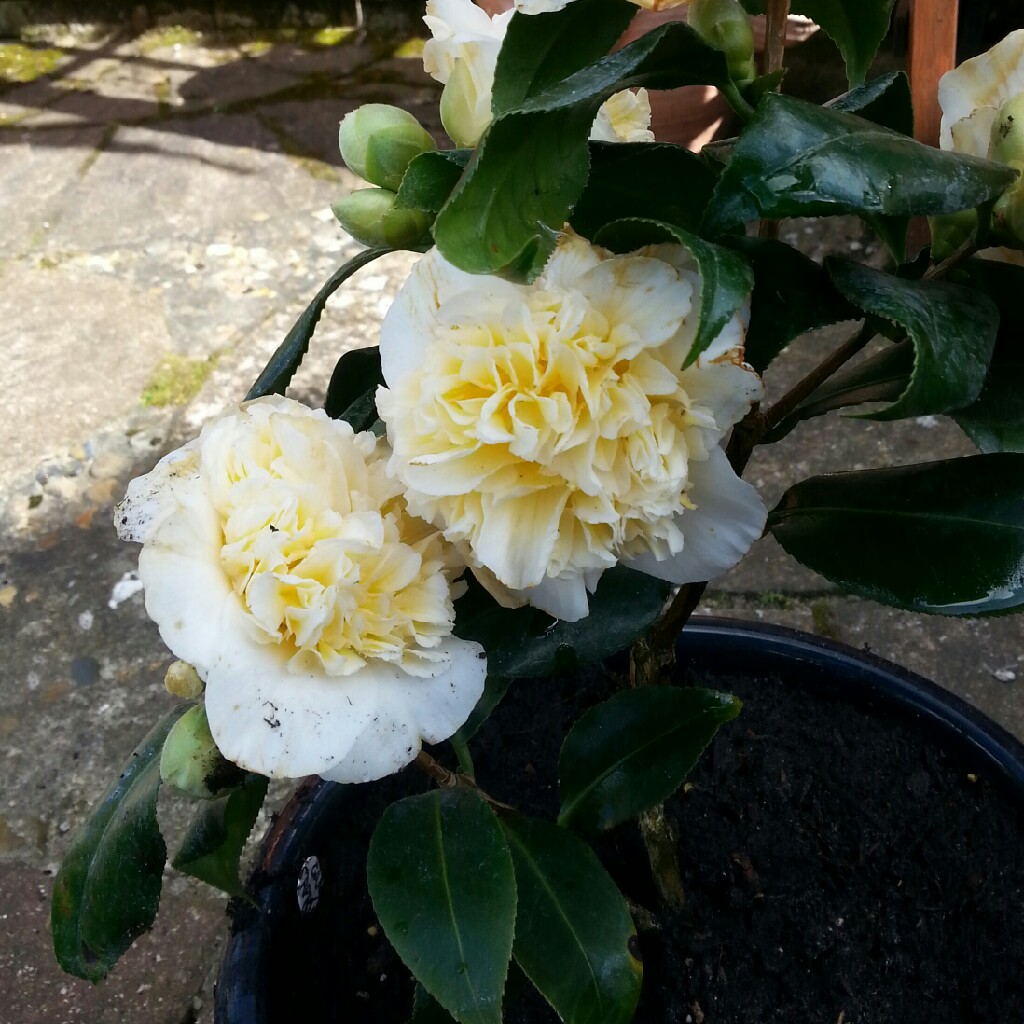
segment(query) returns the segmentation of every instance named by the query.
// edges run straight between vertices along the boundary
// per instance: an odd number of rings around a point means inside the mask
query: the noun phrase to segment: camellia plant
[[[421,1019],[499,1024],[512,961],[566,1022],[631,1020],[642,984],[631,909],[587,842],[603,829],[639,828],[662,899],[682,904],[676,842],[661,810],[717,731],[741,711],[735,697],[683,684],[672,676],[675,638],[710,580],[735,565],[766,530],[799,562],[850,591],[899,608],[948,615],[1004,614],[1024,606],[1024,377],[1019,349],[1024,271],[1024,29],[943,78],[941,150],[915,142],[908,80],[899,72],[864,81],[888,25],[893,0],[835,4],[793,0],[792,11],[815,17],[843,53],[851,90],[822,107],[780,93],[787,0],[692,0],[685,15],[615,49],[638,9],[627,0],[517,0],[515,11],[493,16],[466,0],[428,0],[424,66],[443,86],[440,115],[454,146],[442,149],[406,111],[371,103],[340,123],[341,155],[371,186],[338,200],[335,215],[367,248],[328,279],[245,398],[129,487],[115,519],[121,537],[138,543],[147,610],[175,658],[167,688],[182,699],[147,735],[75,837],[56,881],[51,920],[56,954],[67,972],[98,981],[155,917],[167,851],[155,815],[161,780],[201,802],[173,866],[240,897],[239,859],[272,777],[325,779],[358,786],[415,765],[438,785],[387,807],[370,842],[366,877],[379,924],[415,979]],[[496,800],[474,781],[473,737],[515,678],[543,676],[630,650],[628,679],[572,725],[559,755],[560,814],[550,822]],[[800,421],[850,407],[872,420],[951,415],[980,450],[969,458],[798,479],[770,512],[741,472],[755,447],[778,440]],[[381,324],[379,347],[341,354],[318,411],[284,397],[330,295],[363,266],[397,247],[423,252]],[[649,90],[717,86],[741,123],[737,136],[694,154],[651,135]],[[856,215],[877,234],[891,257],[884,272],[835,254],[820,265],[777,238],[781,218]],[[785,395],[765,405],[760,374],[797,335],[848,320],[856,329]],[[758,71],[749,16],[767,7],[767,65]],[[911,218],[930,217],[933,245],[907,259]]]

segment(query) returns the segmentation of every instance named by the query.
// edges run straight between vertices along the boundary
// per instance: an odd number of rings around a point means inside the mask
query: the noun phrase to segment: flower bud
[[[357,240],[368,246],[385,246],[395,248],[410,247],[429,240],[430,218],[420,210],[396,206],[396,193],[382,188],[358,190],[342,198],[332,205],[332,210],[343,228]]]
[[[240,783],[245,775],[238,767],[224,758],[217,747],[211,733],[204,705],[196,705],[188,710],[173,726],[164,742],[160,763],[160,775],[163,782],[181,790],[194,799],[211,799]]]
[[[347,114],[341,122],[339,130],[339,145],[342,157],[351,170],[369,182],[392,191],[397,191],[410,162],[421,153],[433,151],[436,147],[432,137],[411,114],[399,108],[384,104],[366,104]]]
[[[1006,164],[1024,161],[1024,92],[1007,101],[1000,109],[992,126],[989,154],[990,159]]]
[[[180,698],[190,700],[199,696],[203,691],[204,685],[195,668],[191,665],[182,661],[175,661],[168,668],[165,675],[165,687],[169,693]]]
[[[490,82],[480,83],[474,75],[472,65],[466,60],[460,59],[455,61],[453,69],[441,97],[439,110],[442,123],[446,132],[456,145],[463,148],[474,148],[491,121]]]
[[[739,0],[692,0],[688,10],[688,22],[709,45],[723,52],[726,56],[730,76],[737,84],[752,81],[756,76],[754,35],[750,19]]]
[[[996,200],[992,215],[991,232],[993,240],[1009,247],[1019,249],[1024,248],[1024,162],[1015,160],[1009,162],[1018,172],[1017,180]]]

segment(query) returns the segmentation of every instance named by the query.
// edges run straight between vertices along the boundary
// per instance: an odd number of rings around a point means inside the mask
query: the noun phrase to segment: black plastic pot
[[[335,983],[330,960],[322,956],[324,930],[346,923],[318,915],[317,884],[327,889],[344,883],[329,873],[318,879],[318,863],[343,830],[355,801],[383,806],[410,791],[409,778],[386,779],[367,795],[366,787],[339,786],[313,779],[302,784],[275,823],[260,850],[249,887],[258,910],[237,909],[216,989],[217,1024],[275,1024],[283,1020],[300,1020],[307,1024],[349,1019],[332,1011],[332,988]],[[884,718],[910,723],[970,770],[981,772],[1007,794],[1013,804],[1024,810],[1024,745],[977,710],[923,678],[872,655],[815,636],[777,627],[729,620],[699,620],[688,625],[678,644],[678,663],[686,671],[728,675],[784,676],[789,685],[839,698]],[[373,918],[364,894],[352,894],[354,918]]]

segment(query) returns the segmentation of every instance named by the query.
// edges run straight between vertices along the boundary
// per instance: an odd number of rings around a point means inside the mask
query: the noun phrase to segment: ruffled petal
[[[714,579],[737,564],[763,530],[768,512],[754,488],[736,475],[721,448],[714,448],[705,462],[692,462],[690,469],[691,485],[689,492],[698,508],[684,512],[676,519],[685,539],[682,552],[661,562],[648,552],[623,562],[628,566],[676,585]]]

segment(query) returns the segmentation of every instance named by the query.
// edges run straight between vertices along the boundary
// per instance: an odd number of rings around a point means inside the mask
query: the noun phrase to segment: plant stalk
[[[766,75],[774,73],[782,69],[784,64],[787,24],[791,5],[790,0],[767,0],[766,11],[766,36],[763,71]],[[778,239],[781,223],[777,220],[762,220],[758,227],[758,237],[771,240]]]

